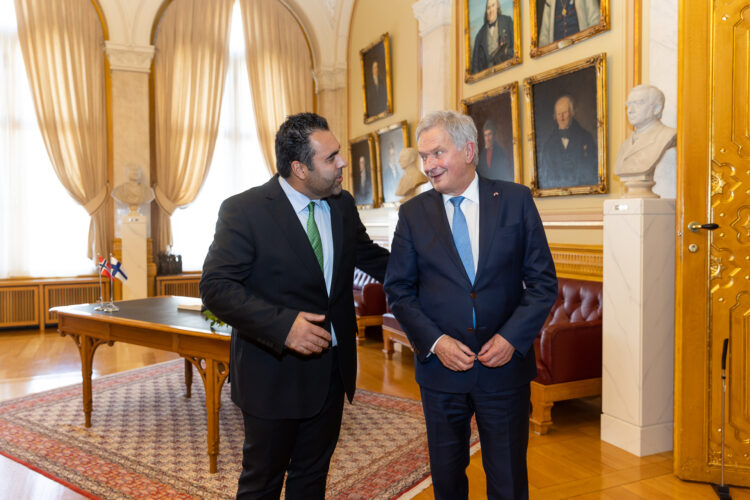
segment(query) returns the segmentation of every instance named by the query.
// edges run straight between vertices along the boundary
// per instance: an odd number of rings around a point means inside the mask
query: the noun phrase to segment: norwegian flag
[[[111,279],[113,279],[111,272],[111,268],[110,268],[109,264],[105,258],[99,255],[98,262],[98,266],[100,274]]]
[[[122,268],[122,265],[114,256],[110,255],[111,271],[111,275],[119,279],[124,282],[128,279],[127,276]]]

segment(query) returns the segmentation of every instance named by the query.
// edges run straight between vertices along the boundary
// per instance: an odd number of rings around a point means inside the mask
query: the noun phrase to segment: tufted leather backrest
[[[558,278],[558,297],[546,321],[545,326],[555,324],[597,320],[602,318],[602,283],[598,282],[573,279]]]

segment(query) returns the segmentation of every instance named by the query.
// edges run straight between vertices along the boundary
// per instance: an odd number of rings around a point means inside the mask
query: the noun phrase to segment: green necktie
[[[322,242],[318,227],[314,218],[314,213],[315,203],[311,201],[308,206],[308,215],[306,231],[314,252],[322,271],[324,271],[324,264]]]

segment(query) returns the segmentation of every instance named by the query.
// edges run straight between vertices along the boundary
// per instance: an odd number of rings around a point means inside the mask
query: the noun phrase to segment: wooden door
[[[721,449],[722,342],[727,337],[730,345],[727,367],[725,454],[725,483],[750,486],[750,68],[750,2],[746,0],[685,0],[680,2],[679,57],[676,295],[675,396],[675,473],[683,479],[719,482]],[[715,231],[687,229],[690,221],[720,225]]]

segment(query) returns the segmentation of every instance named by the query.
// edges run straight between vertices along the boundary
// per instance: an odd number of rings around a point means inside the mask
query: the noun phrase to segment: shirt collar
[[[468,200],[478,204],[479,202],[478,176],[475,171],[473,180],[471,182],[464,192],[459,195],[464,197]],[[442,194],[443,201],[446,206],[448,204],[450,199],[454,197],[454,195]]]
[[[311,200],[312,201],[316,202],[316,206],[320,206],[320,200],[312,200],[292,187],[284,177],[278,176],[279,184],[289,200],[295,212],[298,213],[307,208]]]

